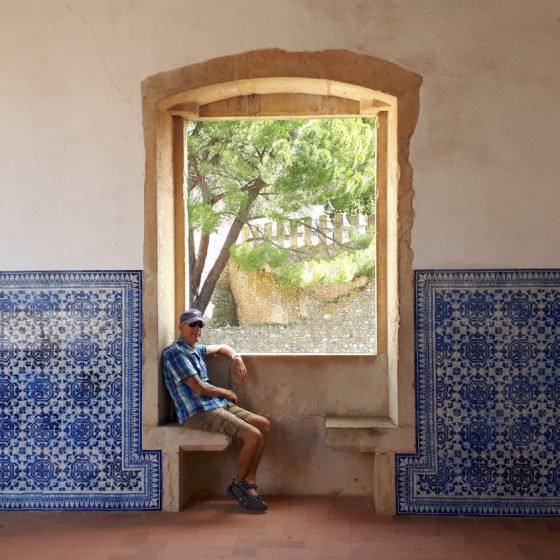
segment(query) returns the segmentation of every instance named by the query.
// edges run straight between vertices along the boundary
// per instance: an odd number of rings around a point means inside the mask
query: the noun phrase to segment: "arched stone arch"
[[[185,305],[184,288],[185,279],[184,250],[185,229],[182,186],[183,170],[176,165],[182,158],[182,118],[231,118],[313,116],[377,116],[379,124],[378,139],[378,249],[377,303],[378,313],[378,355],[366,364],[372,375],[385,378],[381,385],[386,393],[385,419],[394,427],[391,449],[412,450],[414,446],[413,339],[413,283],[410,238],[412,223],[412,169],[408,160],[410,140],[418,118],[421,77],[385,60],[341,50],[314,52],[289,52],[274,49],[255,51],[218,58],[151,76],[142,83],[143,112],[146,156],[145,194],[144,289],[144,425],[156,426],[168,416],[168,404],[159,369],[161,350],[175,337],[177,312]],[[337,360],[332,356],[307,356],[306,360]]]

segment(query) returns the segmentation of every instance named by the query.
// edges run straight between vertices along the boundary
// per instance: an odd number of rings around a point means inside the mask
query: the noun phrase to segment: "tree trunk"
[[[246,220],[238,216],[234,220],[227,235],[219,254],[214,264],[209,272],[199,293],[194,299],[193,306],[198,309],[203,313],[206,309],[209,303],[217,282],[227,263],[230,256],[229,249],[236,241],[246,221]]]
[[[260,179],[256,179],[249,189],[249,196],[246,208],[237,215],[232,224],[217,258],[208,275],[199,293],[193,300],[193,306],[204,313],[209,303],[217,282],[229,259],[230,255],[229,248],[236,242],[243,227],[247,223],[250,214],[250,210],[261,190],[267,185]]]
[[[196,261],[195,247],[194,242],[194,233],[189,227],[188,232],[188,252],[189,274],[189,306],[192,306],[194,299],[196,295],[196,291],[193,292],[193,287],[190,278],[192,278]]]
[[[199,290],[201,277],[205,264],[208,252],[210,236],[209,234],[202,234],[200,240],[198,251],[194,265],[191,271],[191,275],[189,279],[191,297],[194,299]]]

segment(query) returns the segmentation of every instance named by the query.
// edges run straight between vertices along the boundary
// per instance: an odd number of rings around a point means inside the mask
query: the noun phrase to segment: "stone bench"
[[[325,419],[326,435],[326,441],[328,446],[336,450],[370,452],[384,452],[395,451],[394,437],[398,430],[397,426],[389,417],[359,416],[337,416],[327,415]]]
[[[187,452],[199,451],[221,451],[227,448],[230,443],[230,437],[217,433],[213,433],[195,429],[185,428],[175,423],[151,427],[143,427],[143,448],[148,449],[162,449],[162,482],[163,502],[162,507],[163,511],[175,512],[180,511],[185,504],[194,489],[189,485],[188,475],[186,466]]]
[[[378,416],[337,416],[329,415],[325,417],[326,443],[333,450],[374,453],[374,471],[373,498],[375,511],[379,513],[390,513],[394,511],[395,482],[395,453],[413,453],[416,447],[414,426],[397,426],[391,418]]]

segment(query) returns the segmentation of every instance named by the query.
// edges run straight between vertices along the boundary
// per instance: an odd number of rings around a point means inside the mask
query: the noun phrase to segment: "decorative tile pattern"
[[[397,455],[397,512],[402,514],[503,515],[560,515],[560,332],[560,271],[520,270],[516,271],[424,271],[416,273],[416,357],[417,455]]]
[[[118,510],[161,509],[161,459],[159,451],[141,452],[141,272],[66,272],[0,273],[0,509],[51,509]]]

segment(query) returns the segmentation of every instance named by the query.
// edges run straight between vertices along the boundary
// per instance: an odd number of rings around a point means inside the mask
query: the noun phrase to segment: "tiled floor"
[[[5,560],[75,560],[176,559],[206,560],[240,558],[271,559],[308,559],[465,560],[560,560],[560,519],[466,518],[438,517],[391,517],[374,515],[366,498],[279,497],[269,499],[270,510],[265,514],[250,514],[241,509],[233,501],[218,499],[201,502],[178,514],[160,513],[106,513],[0,512],[0,559]]]

